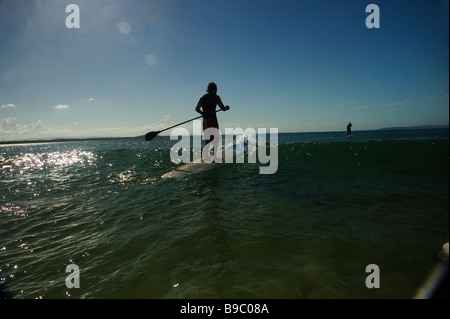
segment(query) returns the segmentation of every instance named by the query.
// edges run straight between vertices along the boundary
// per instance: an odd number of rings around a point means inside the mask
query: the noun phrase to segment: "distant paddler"
[[[347,137],[351,137],[351,129],[352,125],[350,121],[347,125]]]

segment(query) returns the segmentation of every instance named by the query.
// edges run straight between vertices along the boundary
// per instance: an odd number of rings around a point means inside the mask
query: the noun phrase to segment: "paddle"
[[[146,141],[150,141],[153,139],[159,134],[164,131],[168,130],[175,127],[189,122],[202,117],[203,116],[199,116],[194,118],[180,123],[169,127],[165,129],[158,131],[153,131],[146,134],[145,135],[145,139]],[[216,113],[222,110],[220,109],[216,111]]]

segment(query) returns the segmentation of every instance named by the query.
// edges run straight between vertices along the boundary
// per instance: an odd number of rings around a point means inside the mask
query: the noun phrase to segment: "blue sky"
[[[392,126],[435,125],[449,125],[449,0],[396,1],[360,0],[334,1],[198,0],[125,1],[113,0],[0,0],[0,140],[12,140],[33,138],[135,136],[170,126],[196,116],[194,109],[208,82],[217,82],[221,99],[232,108],[218,116],[221,127],[279,128],[279,132],[342,131],[350,120],[354,130],[366,130]],[[370,3],[378,4],[380,11],[380,28],[367,29],[365,8]],[[80,28],[66,28],[66,6],[70,4],[78,4],[80,11]]]

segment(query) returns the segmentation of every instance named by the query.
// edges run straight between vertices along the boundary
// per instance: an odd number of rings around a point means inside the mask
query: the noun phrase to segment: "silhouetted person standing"
[[[347,137],[351,137],[351,129],[352,125],[350,121],[347,125]]]
[[[220,98],[217,94],[217,88],[216,83],[210,82],[207,87],[207,94],[203,95],[199,100],[195,110],[202,115],[203,119],[203,129],[204,131],[209,128],[214,128],[218,130],[219,126],[216,114],[216,108],[217,104],[224,112],[230,109],[230,107],[223,104]],[[214,135],[211,139],[210,136],[205,136],[205,146],[209,143],[214,140]]]

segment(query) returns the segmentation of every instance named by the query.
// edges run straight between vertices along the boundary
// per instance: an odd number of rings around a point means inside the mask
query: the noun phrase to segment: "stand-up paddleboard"
[[[186,164],[178,168],[174,169],[174,170],[163,175],[162,174],[162,178],[180,178],[194,173],[198,173],[204,171],[209,170],[223,164],[224,163],[207,163],[202,160],[202,162],[198,163],[194,163],[194,162]]]
[[[198,173],[212,169],[216,168],[229,162],[231,157],[233,158],[233,163],[237,157],[243,155],[247,148],[240,150],[236,150],[235,144],[224,149],[222,153],[222,162],[217,162],[208,163],[203,161],[199,163],[191,162],[177,168],[172,171],[162,175],[162,178],[181,178],[191,174]],[[229,150],[231,147],[233,150],[232,154],[227,156],[226,150]]]

